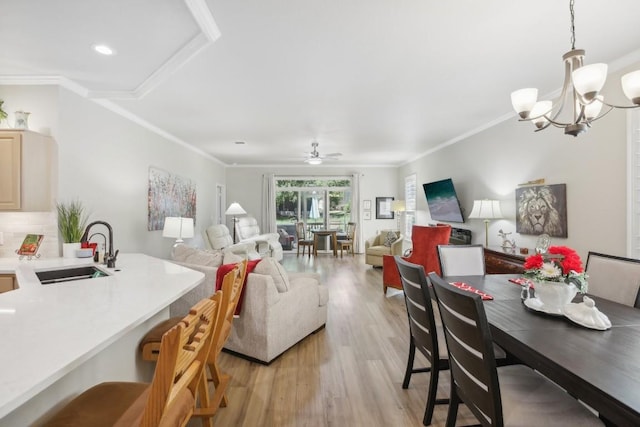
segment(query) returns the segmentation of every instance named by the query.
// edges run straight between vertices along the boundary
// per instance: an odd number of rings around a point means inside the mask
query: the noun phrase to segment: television
[[[464,223],[464,219],[460,205],[452,180],[450,178],[434,182],[423,184],[423,187],[430,213],[431,219],[448,222]]]

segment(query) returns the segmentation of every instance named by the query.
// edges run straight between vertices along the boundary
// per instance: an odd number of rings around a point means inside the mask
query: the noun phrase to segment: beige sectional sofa
[[[249,359],[267,364],[312,333],[324,327],[327,319],[328,291],[327,287],[319,282],[320,276],[314,273],[287,272],[274,258],[269,257],[263,259],[247,277],[241,310],[238,317],[234,319],[232,332],[225,346],[226,350]],[[212,261],[207,261],[208,252],[195,250],[194,255],[185,257],[183,253],[177,253],[174,262],[192,269],[205,273],[205,279],[203,283],[171,306],[171,316],[180,316],[201,298],[214,293],[217,269],[217,257],[211,256]],[[225,263],[238,262],[232,255],[225,254],[222,260]]]

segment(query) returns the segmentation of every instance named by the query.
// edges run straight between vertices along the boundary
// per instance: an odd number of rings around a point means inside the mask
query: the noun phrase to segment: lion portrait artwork
[[[516,232],[523,234],[529,234],[534,235],[547,234],[553,237],[567,237],[566,191],[566,184],[558,184],[554,185],[535,186],[519,188],[516,191],[516,203],[517,207],[516,224]]]

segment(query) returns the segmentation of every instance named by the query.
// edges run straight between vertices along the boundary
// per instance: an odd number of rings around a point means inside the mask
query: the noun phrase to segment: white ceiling
[[[509,92],[522,87],[537,86],[544,95],[559,89],[563,76],[562,54],[570,49],[568,1],[461,0],[457,1],[415,0],[71,0],[57,1],[25,0],[2,2],[0,25],[0,82],[19,82],[29,78],[60,76],[67,85],[84,95],[121,108],[229,165],[300,165],[313,140],[318,139],[320,154],[342,152],[342,159],[324,164],[367,165],[398,165],[511,114]],[[576,47],[586,49],[586,62],[609,62],[610,72],[640,57],[640,0],[576,0]],[[90,50],[93,43],[106,43],[117,49],[117,56],[103,57]],[[532,132],[532,125],[521,123],[522,132]]]

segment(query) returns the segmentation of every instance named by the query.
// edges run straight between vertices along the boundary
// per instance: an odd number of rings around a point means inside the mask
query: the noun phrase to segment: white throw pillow
[[[272,257],[265,257],[256,265],[254,272],[258,274],[267,275],[271,276],[277,289],[281,293],[289,291],[290,284],[288,274],[282,265]]]

